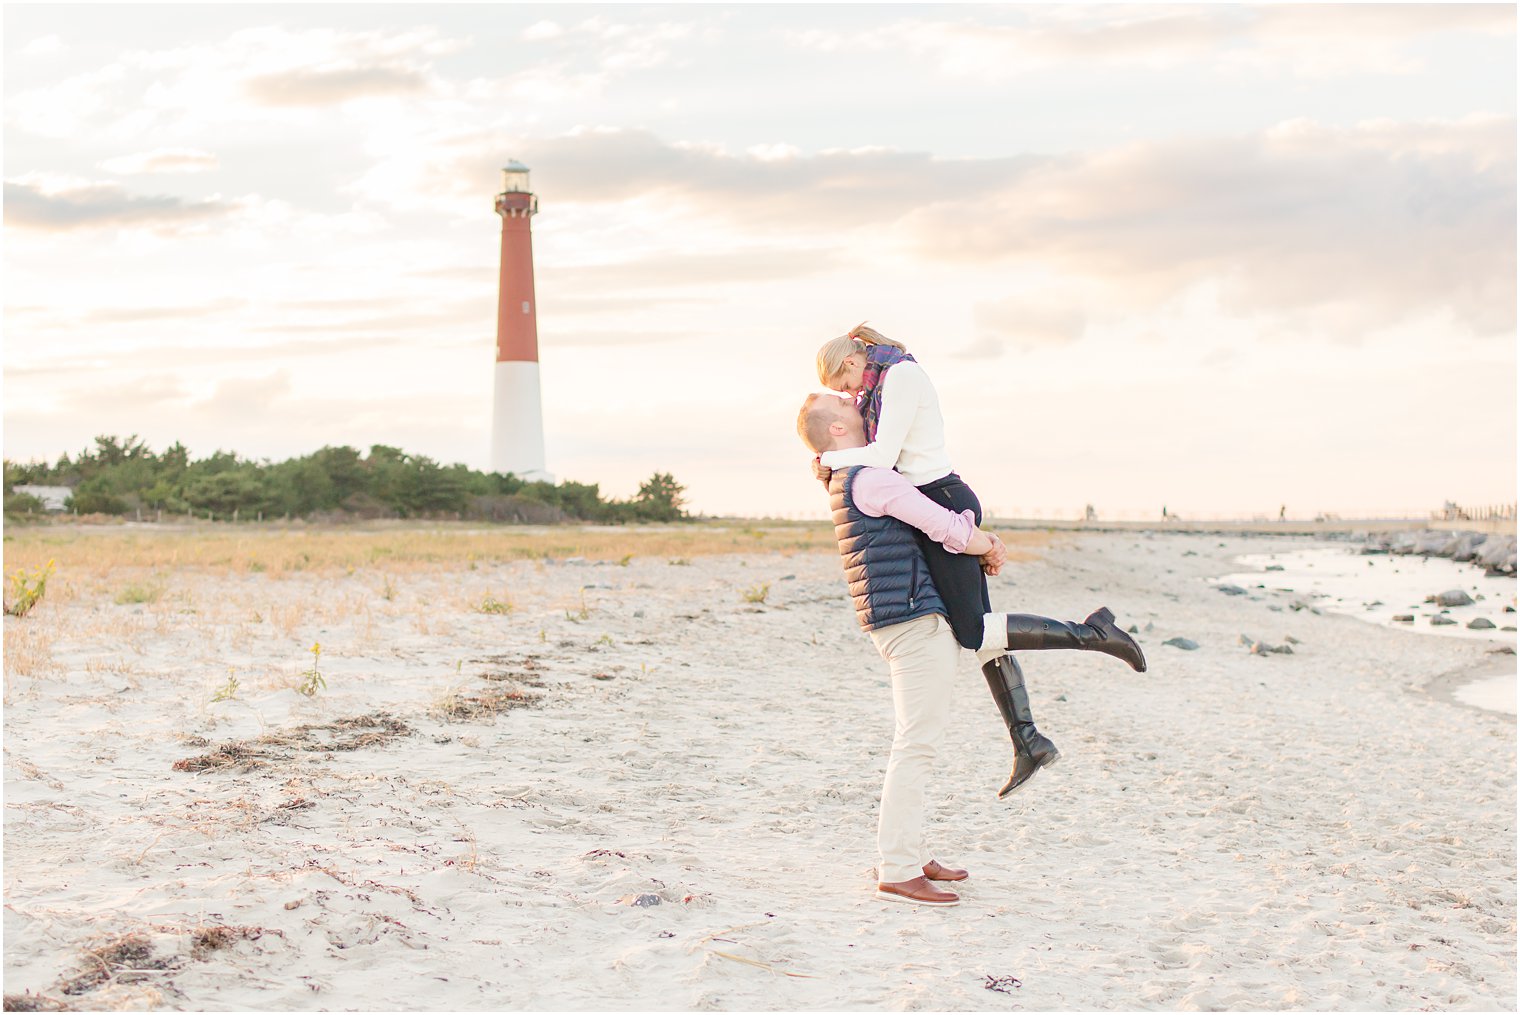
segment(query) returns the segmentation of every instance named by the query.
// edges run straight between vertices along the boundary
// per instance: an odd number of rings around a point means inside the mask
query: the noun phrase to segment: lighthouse
[[[537,198],[529,189],[529,168],[513,160],[502,170],[503,190],[495,198],[495,209],[502,221],[491,456],[491,469],[496,472],[510,472],[523,479],[553,481],[545,466],[530,218],[537,212]]]

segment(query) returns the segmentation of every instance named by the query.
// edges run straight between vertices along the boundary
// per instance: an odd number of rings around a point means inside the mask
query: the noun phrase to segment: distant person
[[[829,484],[835,529],[858,619],[889,666],[896,723],[893,744],[882,792],[878,831],[878,898],[931,905],[954,905],[959,897],[932,884],[965,880],[967,872],[941,866],[924,843],[923,795],[950,712],[958,648],[946,602],[924,557],[923,540],[931,542],[941,553],[971,561],[995,576],[1006,561],[1006,549],[996,536],[980,531],[970,508],[956,513],[933,502],[900,474],[890,469],[849,466],[832,472]],[[1031,615],[985,613],[981,619],[988,646],[1005,653],[1011,680],[994,689],[1014,740],[1054,762],[1060,755],[1034,726],[1021,673],[1008,649],[1078,649],[1114,655],[1141,672],[1147,667],[1139,646],[1114,624],[1113,615],[1103,607],[1078,624]],[[848,400],[816,393],[805,400],[797,420],[798,434],[816,454],[866,446],[864,419]],[[1026,772],[1018,768],[999,796],[1015,791],[1040,763],[1033,762]]]
[[[1285,504],[1280,507],[1279,518],[1280,523],[1285,521],[1285,513],[1286,509]]]
[[[1164,504],[1161,513],[1161,519],[1165,522],[1168,518],[1168,512],[1167,508]]]

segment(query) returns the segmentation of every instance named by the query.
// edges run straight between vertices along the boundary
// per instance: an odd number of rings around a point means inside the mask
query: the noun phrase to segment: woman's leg
[[[976,651],[982,647],[985,629],[984,618],[991,610],[986,581],[977,557],[952,553],[923,533],[915,530],[937,590],[947,609],[952,629],[960,646]],[[917,488],[936,503],[956,513],[970,509],[979,525],[982,517],[981,505],[974,492],[952,472],[951,476]]]
[[[998,795],[1001,799],[1019,788],[1039,770],[1057,761],[1060,755],[1054,744],[1035,727],[1021,669],[1004,646],[984,647],[987,616],[992,616],[986,579],[978,559],[964,554],[952,554],[920,533],[919,540],[936,586],[950,614],[951,625],[961,646],[975,651],[985,679],[1014,745],[1015,757],[1010,778]],[[973,491],[953,473],[946,478],[918,488],[933,501],[955,512],[971,509],[978,524],[982,518],[981,504]]]

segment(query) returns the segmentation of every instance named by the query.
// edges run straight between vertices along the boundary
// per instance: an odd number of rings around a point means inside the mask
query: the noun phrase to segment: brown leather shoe
[[[952,906],[960,903],[960,897],[953,892],[940,890],[932,885],[926,877],[918,877],[902,883],[878,883],[877,898],[886,901],[935,906]]]
[[[923,869],[925,878],[930,881],[941,882],[957,882],[966,880],[969,876],[969,872],[963,869],[948,868],[943,866],[936,860],[932,860]]]

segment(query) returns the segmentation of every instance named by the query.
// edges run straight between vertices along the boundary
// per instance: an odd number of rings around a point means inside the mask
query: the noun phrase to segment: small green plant
[[[163,586],[158,584],[140,584],[130,584],[115,596],[115,602],[120,605],[146,604],[156,602],[162,597],[164,590]]]
[[[546,643],[547,640],[545,628],[541,628],[539,632],[539,641],[542,643]]]
[[[487,594],[480,603],[478,611],[485,614],[504,615],[510,615],[514,612],[515,606],[510,597],[504,600],[499,600],[492,596]]]
[[[605,645],[609,647],[613,646],[614,642],[610,635],[604,633],[597,641],[594,645],[601,646]]]
[[[633,559],[633,555],[631,553],[623,556],[618,562],[619,566],[624,567],[628,567]]]
[[[55,567],[54,559],[50,559],[44,568],[35,568],[29,575],[25,569],[18,569],[10,575],[11,603],[3,608],[6,614],[18,617],[25,616],[44,596],[48,578],[53,574]]]
[[[687,558],[673,558],[668,560],[668,564],[671,566],[691,566],[691,561]]]
[[[381,592],[382,598],[388,601],[394,601],[397,591],[388,574],[384,579],[383,587]]]
[[[308,697],[313,697],[319,689],[326,689],[327,685],[319,670],[319,666],[321,650],[320,643],[314,643],[310,650],[313,655],[313,665],[311,669],[305,672],[303,682],[295,688],[300,693]]]
[[[239,687],[239,683],[234,669],[230,668],[227,682],[215,692],[211,699],[211,703],[226,701],[235,699]]]
[[[585,599],[585,591],[583,587],[580,594],[580,610],[574,613],[568,608],[565,611],[566,619],[575,622],[581,622],[589,619],[589,608]]]
[[[752,587],[744,592],[743,597],[745,602],[761,604],[765,602],[769,591],[769,583],[763,583]]]

